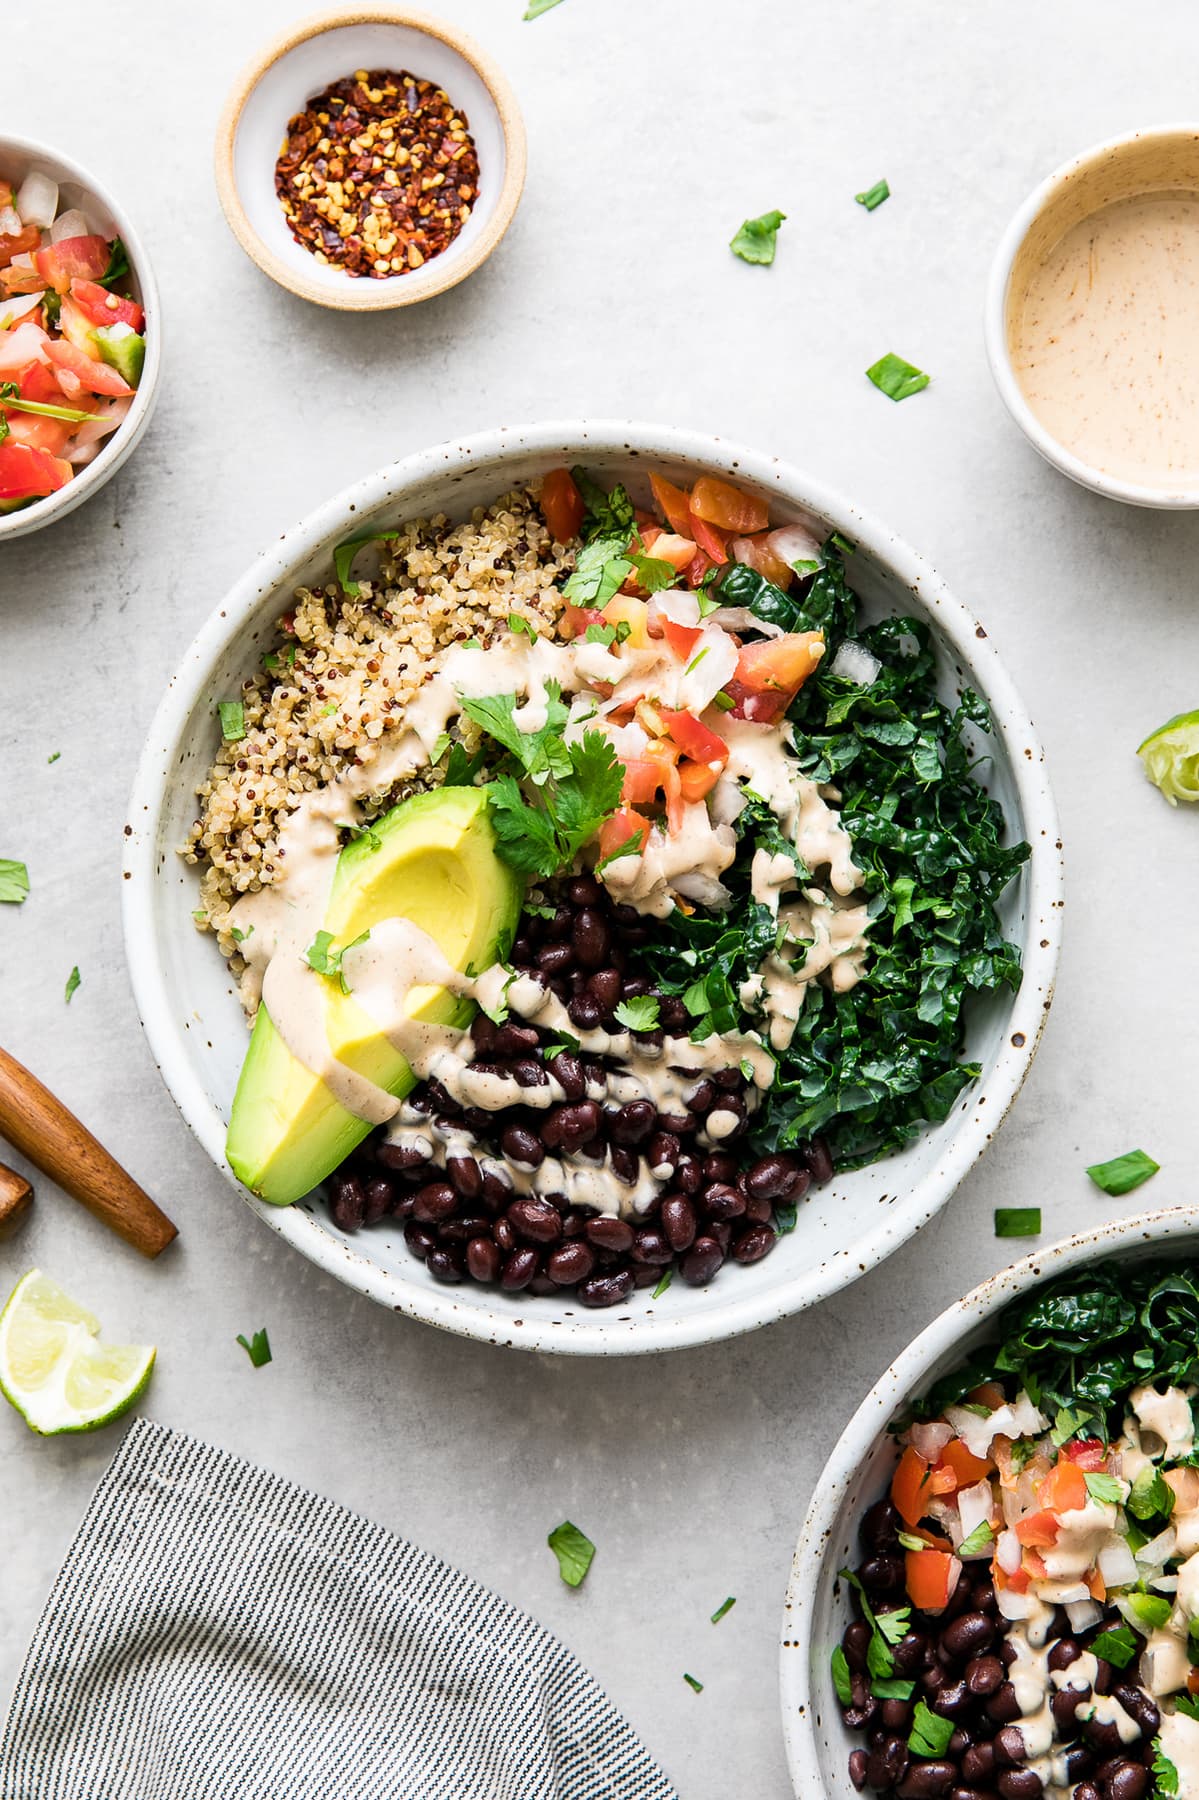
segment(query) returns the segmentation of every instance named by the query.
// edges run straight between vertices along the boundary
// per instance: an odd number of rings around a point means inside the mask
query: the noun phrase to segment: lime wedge
[[[149,1382],[156,1354],[154,1347],[101,1345],[99,1321],[35,1268],[20,1280],[0,1314],[0,1391],[34,1431],[44,1436],[93,1430],[119,1417],[137,1401]]]
[[[1171,805],[1176,805],[1179,799],[1189,802],[1199,801],[1199,710],[1176,715],[1147,737],[1137,749],[1149,778],[1160,789]]]

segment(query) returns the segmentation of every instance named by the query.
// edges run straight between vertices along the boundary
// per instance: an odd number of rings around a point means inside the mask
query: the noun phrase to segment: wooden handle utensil
[[[25,1178],[0,1162],[0,1238],[4,1237],[21,1222],[30,1209],[33,1198],[33,1188]]]
[[[21,1153],[147,1258],[157,1256],[177,1234],[177,1228],[80,1122],[40,1081],[5,1051],[0,1048],[0,1131]]]

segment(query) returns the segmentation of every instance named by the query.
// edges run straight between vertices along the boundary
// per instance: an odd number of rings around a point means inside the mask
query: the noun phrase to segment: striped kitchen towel
[[[216,1449],[145,1421],[136,1422],[103,1478],[49,1598],[16,1688],[0,1748],[1,1800],[677,1800],[671,1785],[593,1680],[566,1649],[538,1624],[459,1572],[352,1512]]]

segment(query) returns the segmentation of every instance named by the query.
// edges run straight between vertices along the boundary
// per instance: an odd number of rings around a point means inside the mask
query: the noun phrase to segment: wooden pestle
[[[0,1239],[21,1222],[30,1209],[33,1198],[33,1189],[30,1183],[16,1171],[0,1162]]]
[[[82,1124],[40,1081],[6,1052],[0,1048],[0,1133],[33,1163],[142,1254],[156,1257],[177,1234],[176,1227]]]

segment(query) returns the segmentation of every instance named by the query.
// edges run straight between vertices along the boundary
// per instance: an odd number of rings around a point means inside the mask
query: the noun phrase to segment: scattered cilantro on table
[[[994,1214],[994,1231],[996,1237],[1007,1238],[1034,1237],[1040,1234],[1042,1227],[1042,1210],[1038,1207],[1022,1208],[996,1208]]]
[[[595,1546],[571,1521],[565,1521],[548,1534],[547,1542],[557,1558],[561,1578],[567,1585],[578,1588],[587,1574],[595,1555]]]
[[[82,983],[79,969],[77,965],[72,968],[65,985],[64,996],[65,1003],[70,1003],[73,995]]]
[[[865,191],[855,195],[855,201],[869,212],[874,210],[890,197],[891,192],[887,180],[882,178]]]
[[[30,890],[30,885],[27,867],[23,862],[12,859],[0,858],[0,903],[23,904]]]
[[[893,401],[901,401],[930,385],[931,377],[901,357],[888,353],[865,371],[868,379]]]
[[[1158,1172],[1160,1166],[1142,1150],[1136,1149],[1103,1163],[1089,1166],[1086,1171],[1093,1183],[1108,1195],[1118,1197],[1134,1190]]]
[[[730,250],[743,261],[757,265],[769,265],[774,263],[778,232],[786,217],[781,211],[772,210],[755,219],[746,219],[730,242]]]
[[[255,1332],[249,1340],[244,1334],[239,1334],[236,1341],[245,1349],[254,1368],[261,1368],[273,1360],[266,1327]]]

